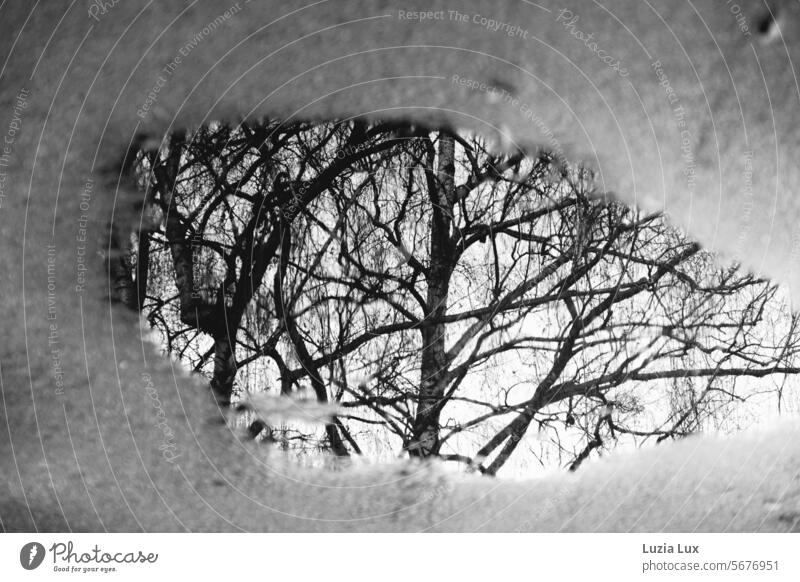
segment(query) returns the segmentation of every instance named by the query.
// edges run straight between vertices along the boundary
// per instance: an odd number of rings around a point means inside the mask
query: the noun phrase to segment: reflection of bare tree
[[[192,358],[197,368],[214,355],[211,387],[221,405],[230,404],[237,367],[236,349],[238,332],[251,329],[246,319],[254,301],[264,306],[266,297],[262,289],[265,275],[274,264],[296,218],[314,198],[353,171],[361,159],[393,147],[392,126],[371,126],[361,123],[317,125],[271,123],[253,127],[244,125],[234,130],[227,127],[202,128],[188,140],[181,134],[173,135],[167,147],[159,152],[146,152],[140,166],[145,175],[143,180],[150,189],[149,202],[163,217],[158,229],[142,231],[136,253],[138,265],[146,265],[149,254],[168,249],[174,277],[159,269],[160,280],[149,281],[156,290],[149,316],[152,322],[160,322],[168,346],[173,348],[180,337],[180,355],[187,356],[185,350],[196,349],[199,333],[211,338],[212,346]],[[274,345],[283,329],[280,319],[272,331],[273,341],[261,347],[261,353],[286,367]],[[339,454],[347,454],[336,427],[329,425],[328,435],[332,449]],[[143,307],[146,299],[140,291],[149,284],[141,268],[135,285],[139,291],[136,304]],[[327,390],[315,382],[315,392],[319,401],[327,401]],[[177,301],[177,313],[170,317],[162,313],[167,305],[174,310]],[[173,297],[163,295],[172,285],[177,291]],[[159,247],[143,253],[155,243]]]
[[[154,228],[139,235],[132,260],[116,269],[118,294],[143,310],[164,336],[168,348],[204,371],[213,355],[210,382],[220,402],[229,403],[235,384],[249,391],[274,386],[284,395],[310,388],[319,402],[338,401],[344,412],[326,427],[326,446],[339,455],[360,451],[376,431],[385,447],[394,441],[413,457],[440,456],[495,474],[519,447],[531,426],[555,445],[559,458],[574,470],[593,451],[610,446],[621,436],[640,440],[679,437],[720,419],[737,403],[755,392],[736,386],[741,379],[794,375],[798,340],[795,318],[780,314],[776,288],[735,269],[719,270],[711,257],[667,227],[659,215],[644,215],[598,198],[589,172],[556,167],[546,155],[535,159],[491,153],[479,138],[394,124],[280,124],[204,129],[187,140],[175,135],[166,151],[146,154],[139,166],[159,217]],[[304,443],[314,442],[313,434],[298,428],[283,432]]]

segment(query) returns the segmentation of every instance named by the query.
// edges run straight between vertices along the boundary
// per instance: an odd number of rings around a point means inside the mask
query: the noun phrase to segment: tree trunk
[[[453,137],[442,133],[439,138],[438,165],[435,178],[429,175],[428,186],[432,207],[430,242],[430,264],[427,277],[426,322],[421,326],[422,343],[420,384],[416,414],[414,419],[411,438],[406,447],[411,457],[426,457],[438,454],[440,426],[440,415],[448,367],[445,345],[447,327],[441,321],[447,312],[449,287],[456,258],[452,235],[453,211],[455,200],[454,174],[455,144]],[[430,169],[433,161],[429,155]]]
[[[501,451],[494,460],[483,472],[486,475],[494,476],[497,472],[505,463],[517,447],[528,429],[534,417],[533,410],[526,410],[518,416],[502,430],[496,438],[500,440],[495,446],[499,445],[499,442],[506,440],[505,444]],[[481,451],[487,450],[486,455],[490,452],[488,443]],[[478,456],[483,456],[479,450]]]
[[[182,136],[176,133],[171,138],[170,149],[167,159],[162,162],[154,160],[153,173],[155,177],[154,189],[159,193],[161,207],[165,216],[165,233],[168,243],[175,273],[175,282],[179,295],[180,317],[182,322],[200,330],[200,318],[198,312],[200,305],[199,296],[196,290],[194,278],[194,253],[193,242],[189,236],[189,224],[178,208],[178,198],[175,191],[180,168],[180,163],[184,142]]]
[[[214,350],[215,350],[213,375],[210,384],[216,400],[220,407],[226,407],[230,405],[236,371],[236,361],[233,346],[236,337],[231,338],[226,334],[221,334],[214,337]]]

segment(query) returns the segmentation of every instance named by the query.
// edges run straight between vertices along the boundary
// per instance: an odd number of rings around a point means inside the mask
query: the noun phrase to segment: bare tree
[[[326,426],[327,447],[339,455],[362,452],[370,434],[417,457],[440,456],[493,475],[508,462],[533,424],[557,452],[558,461],[575,470],[592,452],[611,447],[621,437],[643,441],[680,437],[721,418],[755,391],[737,388],[737,379],[770,377],[783,380],[797,371],[797,318],[776,316],[782,307],[777,288],[736,268],[719,269],[712,256],[674,232],[659,215],[645,215],[604,199],[589,171],[562,166],[545,153],[535,158],[492,151],[480,137],[390,123],[345,122],[319,125],[269,123],[253,126],[205,128],[190,138],[176,135],[166,150],[145,155],[139,166],[160,218],[136,240],[130,258],[119,265],[119,295],[140,308],[163,333],[167,346],[202,370],[213,354],[212,387],[221,403],[229,403],[237,376],[244,391],[271,388],[288,395],[310,388],[317,400],[339,402],[342,413]],[[314,442],[313,434],[296,429],[297,441]],[[162,268],[168,251],[172,270]]]
[[[203,345],[203,352],[193,354],[196,369],[214,356],[210,385],[220,405],[227,406],[231,400],[237,368],[237,347],[252,350],[253,344],[236,342],[240,331],[249,328],[246,319],[253,303],[268,304],[269,292],[263,287],[264,278],[289,243],[292,224],[308,203],[347,174],[354,172],[359,160],[394,146],[394,125],[369,125],[359,122],[318,125],[269,123],[253,126],[201,128],[190,137],[176,132],[166,146],[157,152],[144,152],[139,168],[147,191],[148,210],[160,218],[140,232],[134,254],[139,269],[126,269],[132,284],[117,283],[118,288],[137,288],[136,306],[146,311],[152,323],[159,323],[169,347],[183,356]],[[285,330],[293,338],[292,329],[281,316],[280,303],[272,303],[269,314],[275,317],[270,340],[254,348],[260,353],[284,365],[273,345]],[[159,269],[160,281],[147,274],[147,265],[154,262],[150,256],[168,251],[173,273]],[[326,431],[332,450],[341,456],[348,453],[334,424],[329,424]],[[317,400],[327,401],[327,390],[318,382],[313,382]],[[141,292],[150,282],[155,290],[147,307],[147,295]],[[211,339],[211,347],[198,340],[200,335]],[[165,297],[165,291],[174,286],[176,293]]]

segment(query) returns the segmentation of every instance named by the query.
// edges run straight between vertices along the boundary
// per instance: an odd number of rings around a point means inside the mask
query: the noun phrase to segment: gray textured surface
[[[651,209],[663,207],[704,244],[740,257],[746,264],[798,288],[798,113],[796,1],[773,3],[784,36],[756,33],[768,10],[762,2],[747,3],[745,16],[754,34],[744,36],[735,17],[720,2],[616,2],[607,9],[589,0],[574,1],[575,28],[594,35],[599,49],[619,60],[630,74],[622,78],[556,19],[561,6],[551,2],[464,2],[467,23],[448,18],[424,23],[399,19],[397,10],[432,9],[439,2],[325,2],[307,8],[276,2],[240,1],[236,13],[205,34],[202,30],[230,6],[220,2],[118,3],[92,20],[85,3],[47,2],[36,6],[13,0],[0,9],[0,137],[11,137],[0,211],[2,414],[0,425],[0,516],[6,529],[223,530],[422,530],[786,530],[798,526],[798,431],[796,426],[722,442],[696,440],[588,466],[579,476],[506,483],[444,477],[437,469],[402,465],[336,475],[301,471],[238,442],[222,428],[202,386],[154,355],[131,316],[108,306],[105,261],[109,223],[122,233],[137,217],[137,194],[118,182],[119,161],[137,133],[160,137],[173,126],[262,115],[320,117],[356,115],[409,117],[496,133],[500,144],[548,145],[596,164],[609,191]],[[151,376],[182,456],[172,465],[160,455],[155,412],[145,390],[144,373]],[[453,75],[508,89],[519,102],[512,104],[452,82]],[[166,78],[145,120],[136,115],[160,76],[177,55],[183,60]],[[509,37],[471,20],[477,15],[520,26],[529,38]],[[85,252],[89,268],[85,293],[76,292],[79,252]],[[671,104],[652,63],[658,59],[678,101]],[[65,390],[57,394],[52,354],[59,355]],[[15,120],[16,99],[21,89],[30,91],[20,120]],[[81,194],[93,179],[90,206],[81,210]],[[697,182],[686,188],[687,150]],[[679,127],[674,107],[684,107],[686,127]],[[78,241],[85,213],[88,242]]]

